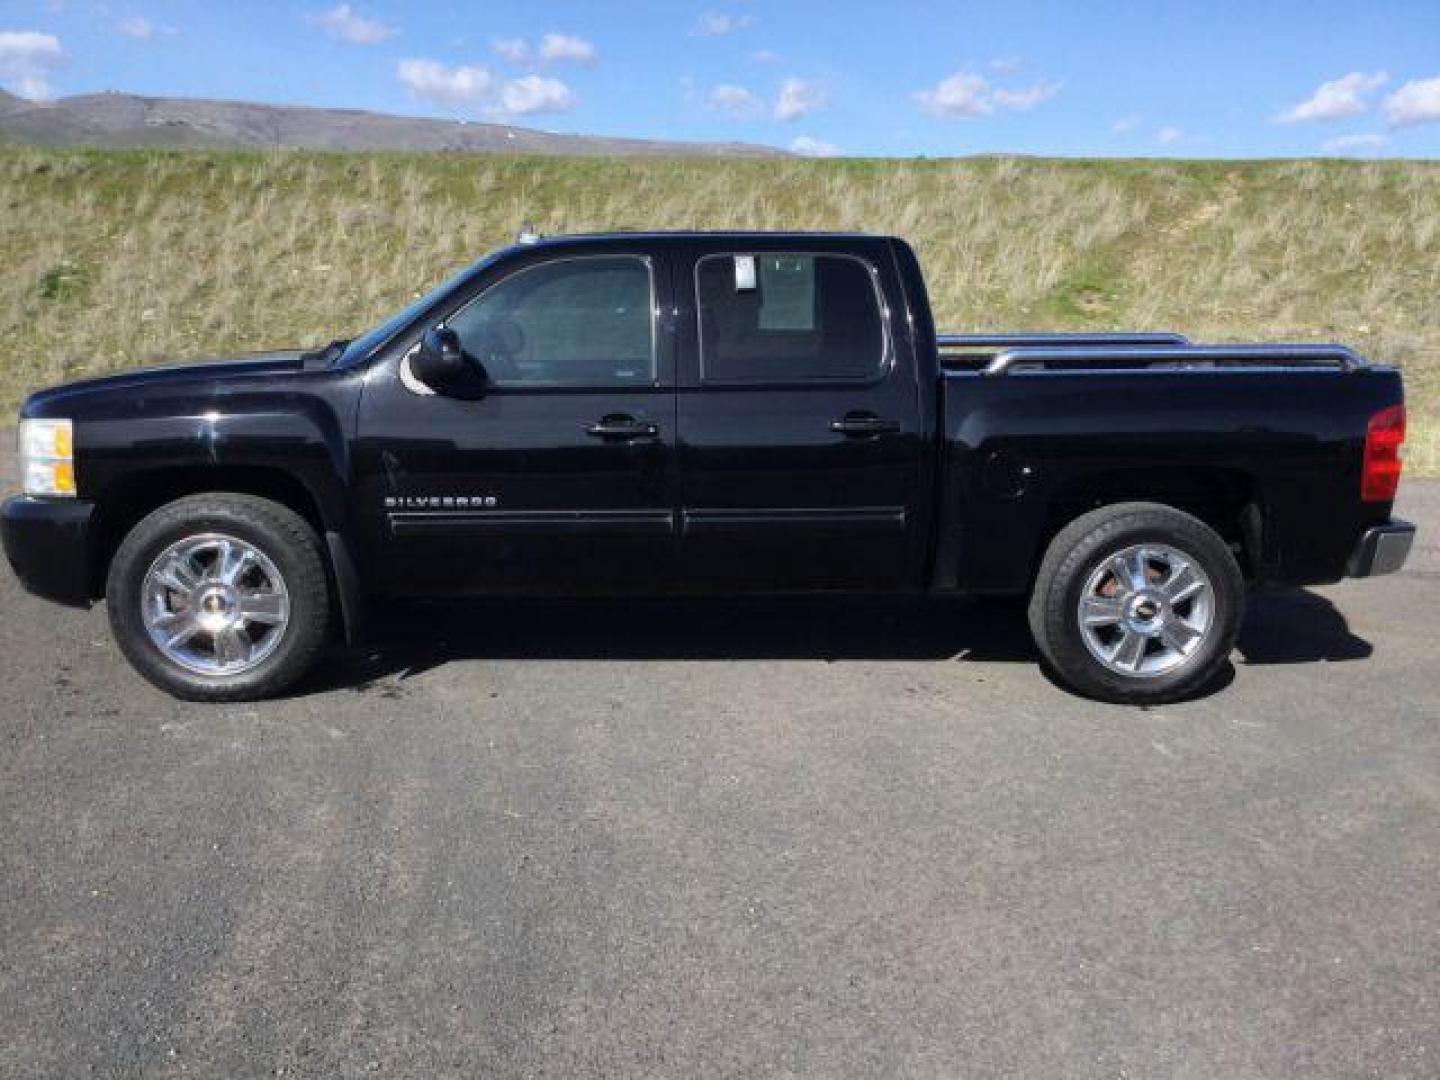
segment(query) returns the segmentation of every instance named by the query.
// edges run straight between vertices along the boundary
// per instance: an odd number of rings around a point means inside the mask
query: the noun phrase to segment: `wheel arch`
[[[1059,532],[1080,516],[1105,506],[1134,502],[1154,503],[1187,513],[1209,526],[1232,548],[1247,580],[1261,575],[1266,537],[1262,494],[1255,476],[1242,470],[1224,467],[1175,467],[1160,466],[1106,470],[1073,477],[1052,491],[1029,572],[1032,585],[1047,550]]]
[[[97,502],[88,573],[89,590],[93,598],[102,598],[111,563],[124,537],[146,516],[166,504],[189,495],[219,493],[243,494],[268,499],[297,512],[314,530],[323,543],[326,570],[332,592],[338,602],[346,641],[354,641],[361,635],[363,605],[346,525],[327,512],[326,501],[301,478],[282,468],[263,465],[219,464],[215,465],[181,465],[137,471],[111,483]]]

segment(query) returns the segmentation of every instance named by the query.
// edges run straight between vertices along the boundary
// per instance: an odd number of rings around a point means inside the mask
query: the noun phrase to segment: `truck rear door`
[[[680,310],[677,424],[681,479],[680,570],[683,588],[701,592],[865,591],[907,588],[918,578],[920,547],[914,542],[923,507],[921,403],[908,334],[899,334],[891,298],[902,294],[885,242],[844,243],[831,239],[746,239],[698,244],[674,263],[674,288]]]

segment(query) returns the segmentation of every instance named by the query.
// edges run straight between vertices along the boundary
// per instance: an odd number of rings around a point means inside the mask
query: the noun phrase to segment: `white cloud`
[[[531,49],[528,42],[520,38],[496,38],[491,43],[494,51],[505,60],[518,64],[527,63],[531,57]]]
[[[745,14],[736,15],[711,11],[704,13],[700,16],[692,30],[692,36],[701,37],[723,36],[736,31],[753,27],[757,20],[753,15]]]
[[[755,117],[765,110],[764,102],[755,93],[741,86],[730,84],[723,84],[710,89],[707,99],[710,106],[740,118]]]
[[[1014,56],[993,58],[987,66],[993,71],[1000,74],[1009,74],[1018,71],[1022,65],[1021,58]]]
[[[1027,111],[1055,96],[1060,91],[1060,84],[1056,82],[1034,84],[1026,88],[1015,90],[998,87],[993,91],[993,100],[998,107],[1020,111]]]
[[[933,89],[919,92],[915,96],[925,110],[936,116],[945,117],[976,118],[989,115],[994,112],[989,83],[982,75],[966,72],[956,72],[943,80]]]
[[[498,79],[489,69],[479,66],[449,66],[435,60],[413,58],[400,61],[396,76],[416,97],[444,107],[473,106],[494,117],[503,118],[567,111],[578,105],[578,99],[572,90],[559,79],[532,74],[513,79]]]
[[[116,26],[117,31],[122,35],[136,40],[149,41],[161,36],[175,36],[178,32],[173,26],[159,26],[142,16],[132,16],[121,20]]]
[[[379,21],[362,17],[347,3],[340,3],[326,11],[308,16],[308,21],[324,30],[333,37],[352,44],[365,45],[378,44],[397,35],[399,29]]]
[[[141,40],[149,40],[156,35],[157,29],[149,20],[141,16],[134,16],[123,19],[118,25],[118,30],[122,35]]]
[[[789,148],[792,153],[802,156],[811,157],[831,157],[839,154],[839,148],[831,143],[807,136],[797,136],[791,143]]]
[[[1059,83],[1043,82],[1019,89],[995,86],[985,77],[972,71],[956,71],[931,89],[918,92],[914,96],[924,110],[937,117],[952,118],[978,118],[992,115],[998,110],[1026,111],[1055,96],[1061,87]]]
[[[558,79],[531,74],[517,79],[507,81],[501,88],[498,105],[490,109],[493,114],[507,116],[525,116],[543,113],[564,112],[574,108],[578,102],[575,94],[565,83]]]
[[[397,69],[398,79],[416,96],[436,104],[450,107],[479,103],[487,99],[495,89],[495,78],[488,69],[476,66],[449,67],[437,61],[426,59],[405,59],[400,62]]]
[[[22,96],[34,100],[42,100],[51,97],[49,77],[52,70],[66,60],[66,54],[59,39],[54,35],[32,31],[0,31],[0,80]]]
[[[524,38],[497,38],[492,40],[491,45],[496,54],[512,64],[527,64],[535,59],[555,63],[569,62],[589,65],[597,59],[598,51],[592,42],[579,36],[559,33],[546,33],[535,47]]]
[[[784,80],[774,111],[775,119],[782,121],[792,121],[825,108],[828,104],[828,97],[824,87],[817,83],[793,77]]]
[[[1340,154],[1378,148],[1385,145],[1388,141],[1386,137],[1379,133],[1360,133],[1330,139],[1323,144],[1322,148],[1325,152]]]
[[[1440,121],[1440,75],[1429,79],[1409,81],[1385,99],[1384,110],[1387,121],[1395,128]]]
[[[761,49],[755,51],[750,54],[750,61],[762,64],[771,64],[779,62],[781,58],[779,54],[771,50],[765,49]]]
[[[1366,96],[1387,82],[1389,76],[1384,72],[1369,74],[1356,71],[1320,85],[1311,97],[1275,117],[1277,122],[1287,124],[1314,121],[1329,121],[1358,115],[1367,111],[1369,106]]]
[[[556,33],[546,33],[540,42],[538,53],[543,60],[572,62],[584,64],[592,63],[596,59],[597,51],[593,43],[579,36]]]
[[[1183,140],[1186,136],[1184,130],[1176,126],[1166,126],[1159,129],[1156,136],[1158,142],[1164,145],[1173,145]]]
[[[1130,113],[1119,118],[1112,124],[1111,129],[1112,133],[1117,134],[1126,134],[1135,130],[1139,124],[1141,119],[1138,113]]]

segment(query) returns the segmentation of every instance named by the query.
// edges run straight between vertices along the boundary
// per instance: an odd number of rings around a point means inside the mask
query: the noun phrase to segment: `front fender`
[[[69,411],[74,422],[77,484],[81,496],[103,505],[118,491],[142,487],[166,474],[244,469],[280,472],[306,489],[325,531],[348,532],[350,526],[347,494],[350,471],[350,445],[359,390],[358,376],[324,372],[272,380],[281,385],[231,385],[182,386],[134,395],[131,401],[116,401],[113,394],[98,395],[97,400],[72,399]]]

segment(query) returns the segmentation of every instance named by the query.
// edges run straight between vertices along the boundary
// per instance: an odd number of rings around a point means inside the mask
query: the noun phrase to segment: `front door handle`
[[[631,416],[617,414],[606,416],[596,423],[588,426],[585,430],[587,435],[603,439],[628,440],[655,438],[659,436],[659,427],[655,423],[640,421]]]
[[[830,431],[850,436],[860,437],[896,433],[902,429],[898,421],[884,419],[869,413],[852,413],[830,423]]]

